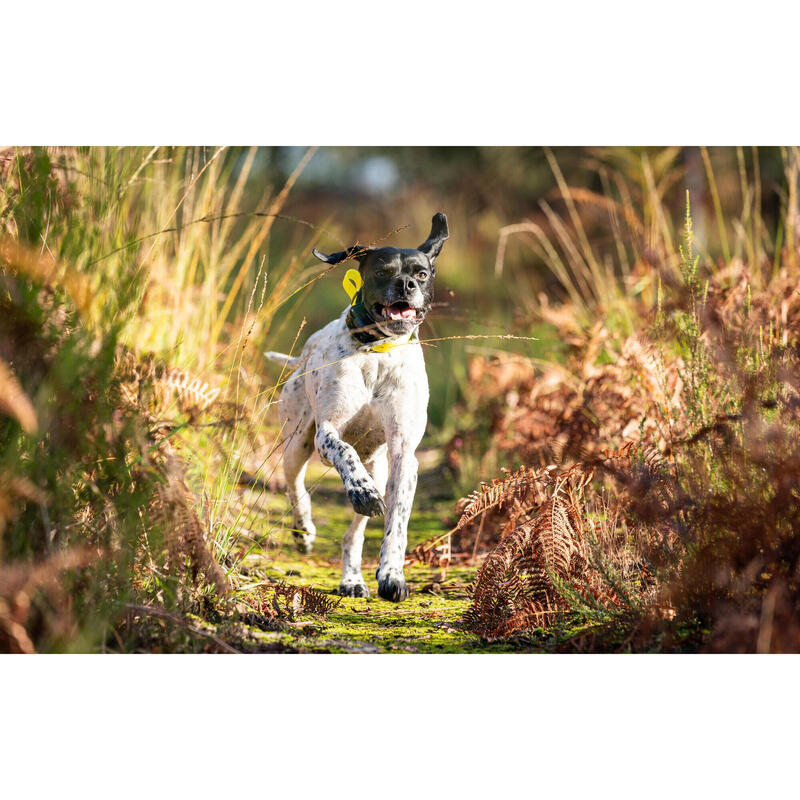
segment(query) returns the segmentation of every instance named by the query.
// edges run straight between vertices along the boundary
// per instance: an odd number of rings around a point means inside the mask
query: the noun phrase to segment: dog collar
[[[361,289],[364,283],[359,272],[350,268],[346,273],[343,280],[343,288],[352,302],[345,321],[350,330],[351,336],[363,345],[371,345],[366,351],[383,353],[388,352],[411,341],[414,334],[414,329],[407,336],[400,339],[376,335],[377,323],[363,302]]]

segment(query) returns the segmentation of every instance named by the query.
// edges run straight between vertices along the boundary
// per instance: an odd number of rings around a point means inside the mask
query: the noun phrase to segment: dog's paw
[[[369,590],[363,580],[360,582],[355,582],[351,581],[347,582],[341,581],[338,592],[340,596],[360,598],[366,598],[370,596]]]
[[[402,574],[393,573],[389,573],[382,577],[377,573],[378,583],[378,593],[381,598],[393,602],[399,602],[406,599],[409,595],[409,591]]]
[[[299,553],[306,555],[311,553],[313,548],[313,544],[315,537],[314,535],[297,531],[293,531],[293,535],[296,548]]]
[[[347,491],[348,497],[355,512],[358,514],[370,517],[379,516],[384,514],[386,510],[386,506],[383,498],[374,486],[366,485],[362,483],[349,488]]]

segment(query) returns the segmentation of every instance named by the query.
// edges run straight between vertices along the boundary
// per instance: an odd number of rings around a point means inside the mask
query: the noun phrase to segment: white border
[[[256,3],[231,0],[225,3],[144,1],[137,4],[18,2],[3,10],[3,110],[0,138],[4,144],[415,144],[591,145],[612,144],[794,144],[797,138],[796,39],[800,9],[778,1],[716,3],[688,0],[649,4],[625,1],[550,3],[425,1]]]
[[[534,794],[555,790],[559,796],[686,797],[772,797],[783,787],[796,786],[796,725],[800,703],[794,688],[799,659],[792,657],[439,656],[265,656],[245,658],[160,656],[82,657],[78,656],[0,657],[3,691],[0,751],[3,757],[5,797],[40,797],[79,792],[81,797],[138,796],[239,796],[251,790],[270,797],[368,796],[387,797]]]

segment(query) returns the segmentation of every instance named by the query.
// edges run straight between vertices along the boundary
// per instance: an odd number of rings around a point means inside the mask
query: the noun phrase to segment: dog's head
[[[386,335],[393,336],[408,334],[423,321],[431,306],[434,294],[435,263],[449,234],[446,216],[440,212],[433,216],[431,230],[427,239],[415,249],[400,249],[391,247],[371,248],[355,245],[343,251],[327,255],[315,249],[313,253],[319,259],[329,264],[335,264],[351,258],[357,261],[362,279],[361,300],[365,309],[375,322],[376,327]]]

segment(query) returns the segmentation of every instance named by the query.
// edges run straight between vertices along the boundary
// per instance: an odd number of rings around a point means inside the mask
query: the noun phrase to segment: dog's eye
[[[422,270],[417,273],[417,278],[421,280],[425,280],[429,277],[427,271]]]

